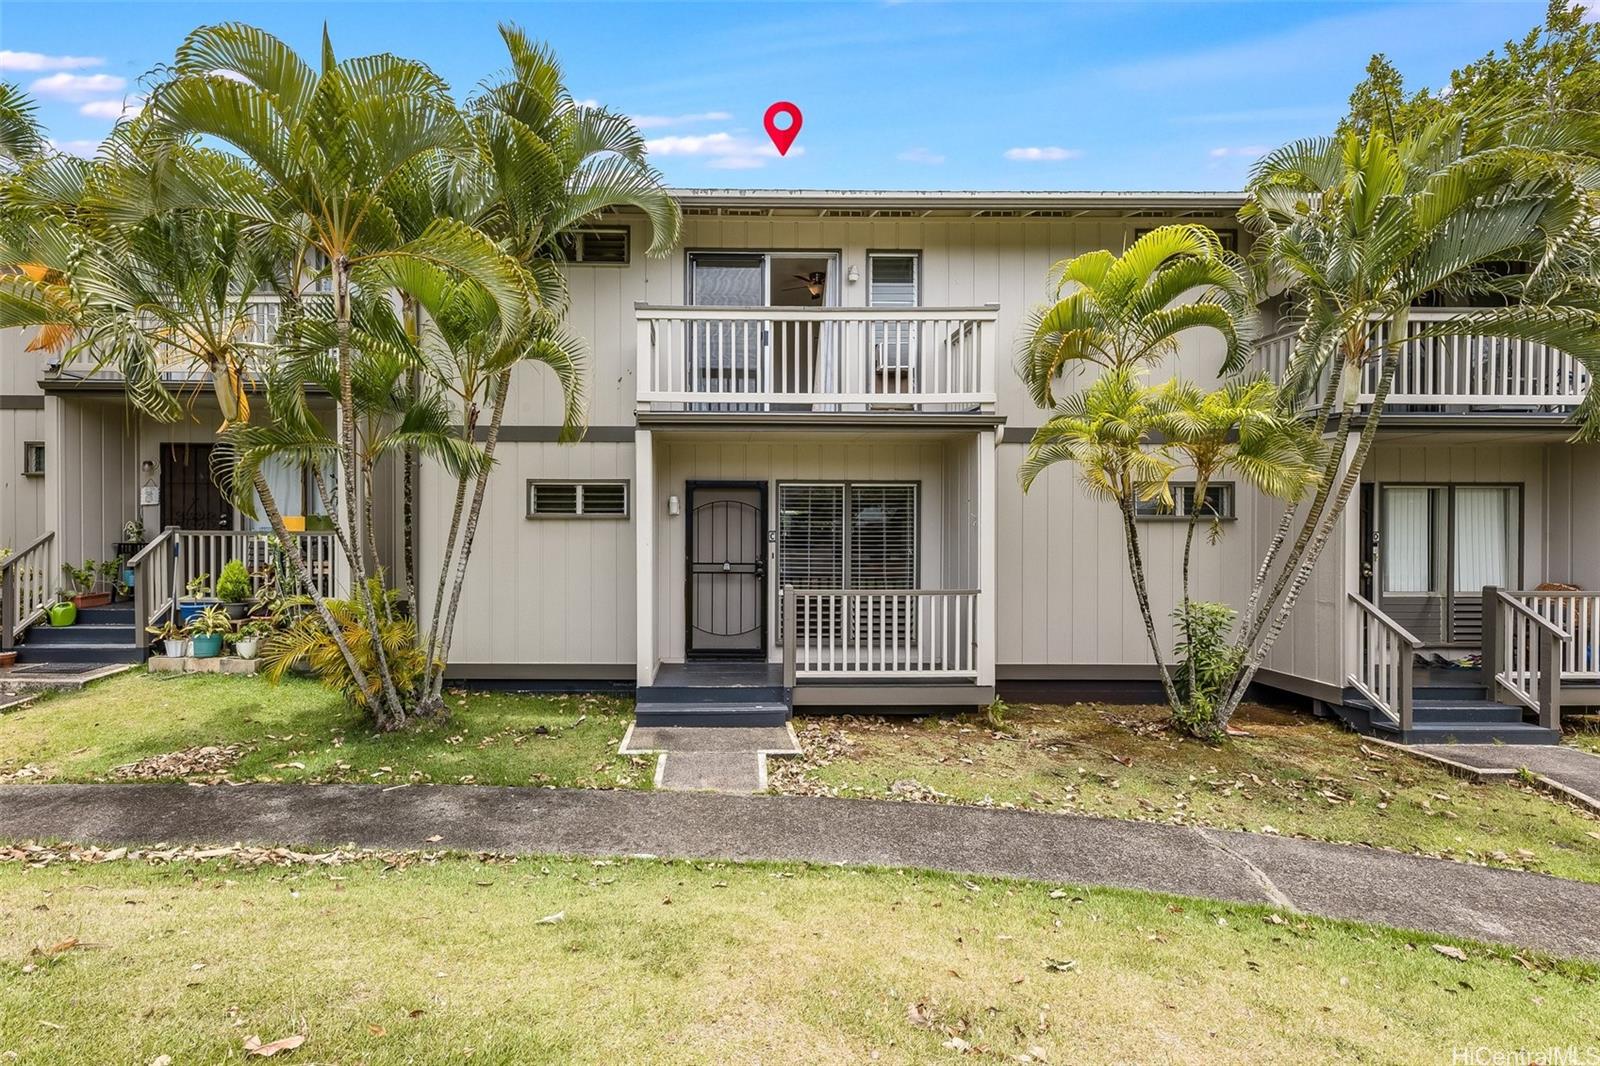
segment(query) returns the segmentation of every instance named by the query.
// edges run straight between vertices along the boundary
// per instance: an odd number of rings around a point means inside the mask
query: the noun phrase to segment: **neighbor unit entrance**
[[[1425,643],[1476,646],[1481,642],[1483,587],[1517,588],[1521,580],[1521,485],[1462,484],[1382,484],[1364,487],[1362,525],[1369,531],[1363,570],[1377,584],[1378,602],[1383,611]]]
[[[161,447],[160,519],[162,527],[173,526],[188,530],[213,530],[234,528],[234,509],[212,477],[213,444],[165,443]]]
[[[767,584],[764,550],[767,540],[766,484],[757,482],[690,482],[687,486],[686,566],[687,654],[691,658],[766,659]]]

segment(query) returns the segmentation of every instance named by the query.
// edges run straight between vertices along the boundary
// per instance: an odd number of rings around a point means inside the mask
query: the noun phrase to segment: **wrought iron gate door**
[[[161,450],[160,520],[163,526],[174,525],[187,530],[231,529],[234,524],[234,510],[223,491],[212,478],[212,444],[162,443]]]
[[[706,483],[687,485],[688,507],[686,577],[687,653],[696,658],[765,658],[766,652],[767,590],[765,559],[766,531],[766,485],[759,483]]]

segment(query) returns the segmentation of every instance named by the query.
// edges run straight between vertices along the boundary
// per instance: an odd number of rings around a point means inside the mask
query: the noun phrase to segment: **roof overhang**
[[[1181,191],[968,191],[674,188],[670,192],[687,214],[810,216],[851,218],[916,217],[935,215],[1002,218],[1107,216],[1120,217],[1232,217],[1246,201],[1242,192]]]

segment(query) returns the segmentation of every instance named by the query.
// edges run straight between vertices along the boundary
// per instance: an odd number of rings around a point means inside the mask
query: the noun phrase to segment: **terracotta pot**
[[[112,599],[112,593],[108,591],[77,595],[70,597],[72,603],[81,610],[88,608],[103,606],[109,604]]]
[[[15,651],[5,651],[0,653],[0,669],[10,668],[15,665],[17,654]]]

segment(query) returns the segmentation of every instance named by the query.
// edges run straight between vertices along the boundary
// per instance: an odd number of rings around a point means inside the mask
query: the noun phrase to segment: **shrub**
[[[1182,606],[1172,612],[1180,638],[1176,650],[1179,660],[1174,672],[1174,680],[1182,705],[1182,712],[1174,710],[1173,719],[1179,729],[1194,736],[1209,739],[1218,733],[1215,717],[1216,703],[1241,662],[1242,650],[1231,642],[1231,633],[1237,612],[1226,604],[1202,601],[1189,601],[1187,615]],[[1190,685],[1191,663],[1193,667],[1194,685]]]
[[[242,562],[236,559],[225,564],[219,576],[216,586],[216,596],[225,602],[234,603],[242,602],[250,598],[251,586],[249,574]]]
[[[189,624],[189,632],[191,636],[203,636],[225,635],[233,632],[234,622],[224,609],[216,607],[207,607]]]
[[[365,707],[370,697],[379,695],[380,677],[374,643],[363,601],[325,599],[324,604],[342,631],[342,636],[367,679],[369,691],[364,694],[316,612],[304,612],[293,619],[283,631],[270,637],[262,649],[264,673],[269,682],[278,683],[287,671],[302,659],[322,684],[339,693],[355,708]],[[368,581],[369,594],[381,616],[377,628],[394,683],[403,692],[413,689],[422,679],[427,658],[418,647],[414,622],[401,617],[395,603],[401,595],[395,590],[385,590],[376,578]]]

